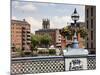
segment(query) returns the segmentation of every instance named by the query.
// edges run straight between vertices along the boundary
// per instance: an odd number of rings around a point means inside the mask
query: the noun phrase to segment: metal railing
[[[82,58],[85,56],[70,56],[66,57],[62,56],[39,56],[37,57],[27,57],[13,58],[11,60],[11,74],[29,74],[38,73],[53,72],[60,72],[65,71],[65,59],[74,58]],[[87,58],[87,70],[91,70],[96,69],[96,56],[94,55],[89,55],[84,58]]]

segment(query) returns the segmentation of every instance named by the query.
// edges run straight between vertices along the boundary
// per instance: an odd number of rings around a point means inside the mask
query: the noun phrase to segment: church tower
[[[42,29],[50,29],[50,20],[48,19],[43,19],[42,22]]]

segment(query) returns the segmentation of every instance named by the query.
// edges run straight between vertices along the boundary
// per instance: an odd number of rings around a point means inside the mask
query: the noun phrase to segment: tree
[[[68,40],[72,40],[73,34],[74,36],[75,28],[71,26],[67,26],[65,27],[60,30],[60,34],[65,37],[66,37],[66,35]],[[80,35],[83,39],[84,38],[88,35],[87,33],[87,29],[84,27],[77,27],[76,30],[77,30],[77,34],[80,33]]]
[[[78,29],[78,33],[80,33],[80,35],[83,39],[84,38],[88,35],[87,31],[88,32],[86,28],[85,27],[81,27]]]
[[[25,55],[23,51],[19,48],[16,48],[16,52],[18,52],[21,57]]]
[[[51,55],[55,55],[56,54],[56,50],[54,49],[49,49],[49,54]]]
[[[46,35],[41,36],[41,40],[40,41],[41,45],[43,45],[43,47],[47,48],[48,46],[49,45],[50,45],[52,39],[51,38],[48,34],[44,34]]]
[[[48,46],[48,44],[49,46],[51,42],[51,38],[48,34],[40,35],[33,35],[32,33],[31,40],[32,49],[38,48],[36,47],[40,46],[45,47],[47,48]]]
[[[33,35],[32,33],[31,37],[31,41],[32,49],[33,49],[37,48],[35,47],[38,46],[40,39],[41,36],[37,35]]]

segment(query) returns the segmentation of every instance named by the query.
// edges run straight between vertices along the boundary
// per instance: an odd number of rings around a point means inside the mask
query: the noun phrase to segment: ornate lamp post
[[[73,55],[71,56],[75,55],[73,56],[80,55],[88,55],[88,50],[83,48],[79,48],[77,37],[77,30],[76,26],[77,28],[76,24],[77,26],[77,22],[79,19],[79,15],[76,10],[76,7],[75,9],[71,16],[71,17],[74,22],[75,28],[74,32],[75,30],[74,35],[72,47],[74,48],[68,48],[63,50],[64,56],[71,55],[69,56]]]
[[[74,36],[73,43],[73,48],[64,49],[63,51],[64,55],[65,56],[68,58],[65,58],[65,65],[66,65],[65,69],[66,71],[71,70],[82,70],[85,69],[83,70],[87,69],[87,63],[86,65],[87,61],[88,50],[83,48],[79,48],[77,37],[76,32],[77,34],[77,28],[76,27],[78,19],[79,21],[79,16],[76,10],[77,9],[75,9],[71,17],[74,22],[75,28]],[[81,59],[81,56],[85,56],[83,57]],[[68,57],[73,57],[71,58]],[[69,65],[69,69],[68,67]],[[75,57],[76,57],[76,58],[75,59]],[[84,63],[83,64],[83,62],[84,62]]]
[[[72,20],[74,21],[75,29],[74,37],[73,42],[73,48],[79,48],[77,37],[77,32],[76,28],[77,22],[78,21],[80,16],[79,15],[77,12],[76,7],[72,15],[71,16]]]

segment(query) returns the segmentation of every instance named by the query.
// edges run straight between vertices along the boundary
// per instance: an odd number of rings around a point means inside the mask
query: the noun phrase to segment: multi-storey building
[[[50,21],[47,19],[43,19],[42,25],[42,29],[37,30],[36,32],[35,30],[35,34],[41,35],[48,34],[51,38],[52,39],[51,44],[52,45],[55,47],[61,47],[61,36],[59,32],[59,29],[50,29]]]
[[[30,33],[30,24],[29,23],[25,21],[25,18],[23,21],[17,20],[11,20],[11,45],[12,49],[11,47],[12,51],[16,51],[18,49],[25,51],[30,51],[30,45],[31,43],[30,38],[31,40]]]
[[[62,48],[61,47],[61,35],[59,29],[56,29],[56,47]]]
[[[85,25],[87,26],[85,26],[88,30],[88,36],[86,40],[86,47],[92,55],[93,54],[94,54],[96,50],[96,6],[94,6],[86,5],[85,8],[85,20],[86,24]]]

